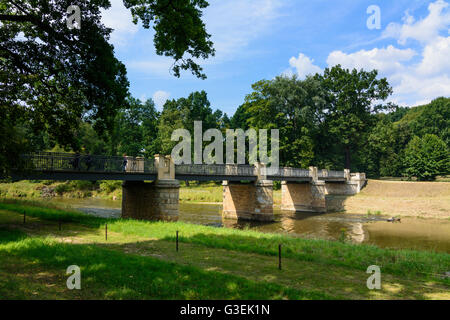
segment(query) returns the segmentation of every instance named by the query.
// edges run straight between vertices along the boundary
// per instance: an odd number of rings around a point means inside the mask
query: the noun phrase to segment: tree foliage
[[[202,12],[209,4],[204,0],[124,0],[125,7],[130,8],[135,23],[141,21],[145,29],[150,27],[152,21],[155,32],[154,44],[158,55],[163,55],[172,57],[175,61],[172,69],[175,76],[180,77],[180,70],[190,70],[195,75],[200,78],[205,79],[206,75],[202,73],[202,69],[194,60],[201,58],[205,59],[210,56],[214,56],[215,52],[210,36],[206,31],[205,24],[201,21]]]
[[[151,157],[158,152],[157,133],[157,124],[159,115],[156,110],[154,102],[150,99],[144,102],[131,97],[129,99],[129,108],[120,111],[116,117],[116,124],[111,138],[112,154],[125,154],[132,156],[142,156]]]
[[[47,131],[52,139],[64,147],[78,148],[79,142],[75,137],[81,122],[89,122],[100,135],[111,132],[117,111],[127,107],[128,83],[125,66],[114,55],[114,48],[108,41],[112,30],[104,26],[101,21],[101,10],[110,8],[110,0],[57,0],[53,1],[39,0],[0,0],[0,83],[1,87],[0,104],[2,119],[8,119],[10,130],[3,126],[1,136],[11,135],[17,124],[27,123],[37,136],[41,131]],[[213,45],[202,21],[202,10],[209,5],[205,0],[124,0],[124,4],[132,13],[134,23],[141,21],[144,28],[154,27],[155,33],[154,42],[157,54],[174,58],[173,73],[180,77],[180,70],[189,70],[198,77],[206,78],[196,61],[214,55]],[[66,26],[68,15],[67,8],[74,5],[79,6],[81,13],[81,26],[70,29]],[[13,138],[8,144],[3,141],[1,147],[8,154],[19,148],[11,145]],[[8,171],[8,162],[1,161],[0,167],[3,172]]]
[[[295,77],[278,77],[270,81],[265,80],[255,83],[252,87],[254,91],[246,97],[245,112],[247,116],[246,121],[249,127],[256,129],[280,129],[280,162],[284,165],[306,167],[311,164],[314,157],[314,141],[318,134],[318,128],[325,103],[325,93],[322,89],[320,82],[311,77],[301,80]],[[237,113],[241,118],[243,112]],[[235,119],[242,122],[242,119]]]
[[[366,134],[375,121],[373,115],[378,112],[387,109],[388,105],[376,104],[376,102],[385,100],[392,93],[392,89],[385,78],[378,79],[378,73],[375,69],[369,72],[362,70],[352,70],[344,69],[339,65],[334,67],[325,69],[323,76],[318,76],[321,80],[324,88],[328,95],[328,101],[326,113],[327,129],[330,134],[334,137],[336,142],[341,146],[345,155],[345,167],[351,169],[351,153],[361,146],[362,141],[366,138]]]
[[[171,100],[166,102],[162,111],[158,126],[158,140],[161,152],[165,154],[170,154],[173,147],[178,143],[171,141],[171,137],[174,130],[183,128],[188,130],[191,134],[193,140],[194,136],[194,121],[201,121],[204,131],[208,129],[221,129],[222,119],[223,113],[219,110],[213,111],[211,107],[205,91],[193,92],[186,98],[181,98],[177,100]]]
[[[435,135],[431,134],[426,134],[421,138],[415,136],[408,145],[405,151],[405,164],[406,170],[405,172],[408,177],[416,177],[420,180],[433,180],[436,176],[445,174],[449,172],[450,158],[449,150],[445,142]]]

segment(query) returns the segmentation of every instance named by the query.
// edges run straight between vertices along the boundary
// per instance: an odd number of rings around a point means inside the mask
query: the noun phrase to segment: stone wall
[[[174,221],[178,219],[179,211],[179,182],[176,180],[160,180],[152,183],[136,182],[126,182],[123,184],[122,209],[122,217],[144,220],[161,220]]]
[[[310,183],[282,182],[282,203],[281,210],[300,212],[326,212],[326,187],[324,182],[318,181]]]
[[[223,218],[227,219],[240,220],[265,221],[274,221],[273,210],[273,183],[270,181],[260,181],[256,183],[246,184],[238,182],[234,182],[224,181],[223,186]]]
[[[327,182],[316,180],[309,183],[282,182],[282,210],[300,212],[333,212],[345,210],[345,200],[349,197],[358,194],[366,184],[365,174],[351,174],[349,172],[347,181],[343,182]]]

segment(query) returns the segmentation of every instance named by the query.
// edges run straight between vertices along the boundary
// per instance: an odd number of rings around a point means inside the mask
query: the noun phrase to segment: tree
[[[170,140],[174,130],[183,128],[188,130],[191,134],[192,140],[194,136],[194,121],[202,121],[203,132],[209,129],[221,129],[221,125],[224,123],[222,118],[223,114],[220,110],[212,111],[207,95],[205,91],[194,92],[189,95],[188,98],[181,98],[177,100],[170,100],[165,103],[160,118],[158,126],[158,138],[160,145],[160,149],[163,154],[170,154],[177,143]]]
[[[110,8],[110,0],[93,0],[89,1],[73,0],[0,0],[0,80],[1,88],[0,105],[4,119],[8,118],[11,124],[30,122],[32,128],[36,131],[48,130],[49,134],[61,145],[76,147],[75,133],[80,119],[87,119],[93,123],[95,130],[101,134],[112,129],[116,112],[125,106],[128,93],[128,83],[125,66],[114,57],[114,48],[108,42],[111,29],[105,27],[101,22],[100,10]],[[157,54],[172,57],[175,61],[172,69],[176,77],[180,75],[180,70],[190,70],[198,77],[205,78],[201,68],[194,60],[201,58],[205,59],[214,54],[210,38],[201,19],[203,9],[209,5],[205,0],[182,0],[178,1],[166,0],[124,0],[125,6],[131,10],[134,23],[141,21],[145,29],[152,26],[156,31],[154,41]],[[67,10],[70,5],[79,6],[81,13],[81,28],[68,29],[66,25]],[[8,163],[2,162],[0,166],[3,171],[7,171]],[[9,146],[8,150],[15,149]]]
[[[422,138],[415,136],[410,142],[405,151],[405,164],[406,170],[405,172],[408,177],[417,177],[418,180],[432,180],[439,175],[447,175],[450,171],[450,156],[449,149],[444,141],[435,135],[427,134]]]
[[[230,120],[230,128],[247,130],[248,128],[248,118],[249,120],[250,116],[248,113],[248,104],[243,103],[245,104],[240,105]]]
[[[362,146],[360,151],[357,156],[358,169],[364,172],[369,176],[373,177],[386,176],[396,176],[397,174],[399,161],[401,164],[399,153],[397,149],[397,135],[396,128],[387,115],[383,114],[379,114],[377,117],[377,123],[370,131],[367,137],[366,143]]]
[[[312,164],[314,157],[315,141],[319,132],[322,111],[325,106],[325,93],[322,89],[320,81],[312,77],[303,80],[299,80],[296,76],[290,77],[281,76],[269,81],[263,80],[251,85],[254,91],[246,97],[246,102],[235,119],[243,125],[245,121],[249,127],[256,129],[280,129],[280,163],[286,166],[307,167]]]
[[[116,124],[111,142],[117,149],[114,153],[124,154],[125,153],[130,156],[145,156],[151,158],[154,154],[158,152],[158,148],[156,140],[157,136],[157,124],[159,115],[155,107],[153,100],[149,99],[143,103],[140,100],[130,97],[128,99],[128,108],[120,111],[116,118]]]
[[[375,70],[369,72],[362,70],[352,70],[344,69],[339,65],[334,67],[325,69],[323,76],[317,74],[315,78],[320,79],[324,88],[328,94],[327,109],[325,112],[325,118],[327,129],[336,143],[341,147],[345,157],[345,167],[351,169],[351,156],[352,152],[356,151],[363,141],[367,133],[374,124],[375,119],[373,115],[377,112],[384,110],[388,110],[394,106],[390,105],[376,105],[376,101],[383,101],[392,93],[392,89],[385,78],[377,79],[379,73]]]
[[[422,137],[426,134],[433,134],[439,136],[450,148],[450,98],[445,98],[441,97],[432,101],[430,104],[413,108],[408,113],[402,120],[403,123],[407,122],[413,134]]]

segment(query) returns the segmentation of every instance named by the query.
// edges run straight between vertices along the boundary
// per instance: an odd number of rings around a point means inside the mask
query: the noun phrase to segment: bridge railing
[[[204,164],[201,165],[183,164],[181,165],[176,165],[175,168],[176,174],[185,175],[190,175],[213,176],[256,176],[255,167],[248,165],[230,165],[212,164],[208,165]]]
[[[305,169],[287,167],[273,168],[269,168],[271,167],[263,169],[263,173],[265,171],[267,176],[277,177],[284,178],[282,177],[289,178],[306,178],[310,177],[310,173],[309,170]]]
[[[345,171],[341,171],[325,170],[319,170],[318,173],[318,177],[321,178],[345,178]]]
[[[154,159],[127,157],[124,163],[124,157],[110,156],[86,155],[67,153],[45,152],[23,155],[22,158],[26,164],[26,168],[30,170],[47,172],[52,171],[77,172],[112,173],[136,173],[157,174],[157,170]],[[246,165],[201,164],[201,165],[184,164],[175,166],[175,171],[177,175],[196,176],[244,177],[266,176],[270,179],[282,180],[284,178],[311,178],[311,170],[287,167],[274,168],[268,167],[260,167],[262,171],[258,173],[258,166]],[[345,171],[318,170],[317,174],[319,178],[346,178]]]
[[[27,170],[44,171],[58,171],[69,172],[78,171],[82,172],[115,173],[121,172],[132,173],[142,173],[157,174],[153,158],[150,160],[142,158],[127,157],[127,161],[124,163],[124,157],[109,156],[86,155],[67,153],[40,152],[38,153],[22,155],[22,159],[25,161]]]

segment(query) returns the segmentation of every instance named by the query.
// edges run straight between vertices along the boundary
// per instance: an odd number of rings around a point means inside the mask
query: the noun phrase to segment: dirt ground
[[[369,180],[367,185],[360,194],[350,197],[345,200],[345,208],[347,212],[367,214],[369,210],[373,213],[379,212],[384,215],[448,219],[450,219],[450,183],[446,182],[417,182],[389,181]]]

